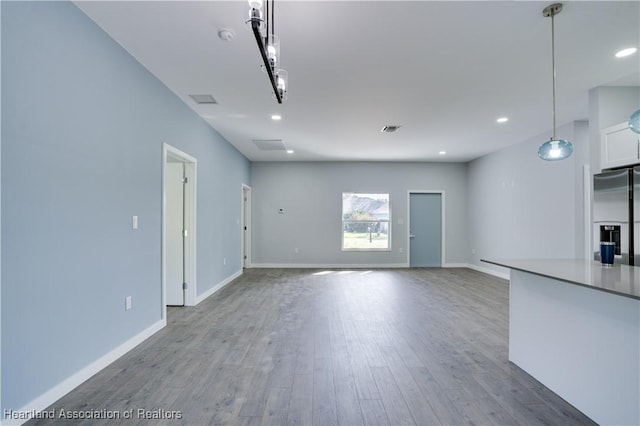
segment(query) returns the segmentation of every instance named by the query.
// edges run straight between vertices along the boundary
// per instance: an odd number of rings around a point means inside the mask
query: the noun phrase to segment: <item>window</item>
[[[342,193],[342,250],[390,250],[390,221],[389,194]]]

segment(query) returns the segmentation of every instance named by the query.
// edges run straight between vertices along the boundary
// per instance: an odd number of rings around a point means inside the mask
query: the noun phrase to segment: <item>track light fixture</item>
[[[572,154],[573,150],[572,144],[567,140],[556,138],[556,80],[555,57],[555,42],[554,17],[562,11],[562,3],[556,3],[546,7],[543,11],[543,16],[551,18],[551,36],[552,42],[551,44],[552,58],[552,123],[553,129],[552,138],[540,146],[538,150],[538,156],[542,159],[548,161],[562,160],[567,158]]]
[[[280,67],[280,40],[274,33],[274,6],[275,0],[249,0],[250,11],[249,12],[249,19],[245,22],[250,25],[258,46],[263,62],[262,68],[268,74],[275,97],[280,104],[286,98],[288,79],[288,72]],[[263,13],[263,3],[266,6],[264,15]]]

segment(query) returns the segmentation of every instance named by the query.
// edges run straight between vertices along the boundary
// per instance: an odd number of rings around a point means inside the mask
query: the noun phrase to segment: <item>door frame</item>
[[[243,183],[241,190],[241,219],[241,261],[240,263],[243,268],[251,268],[251,187]]]
[[[410,242],[411,216],[411,194],[439,194],[441,197],[441,262],[440,267],[444,267],[446,265],[445,254],[445,227],[446,229],[445,223],[446,219],[445,212],[445,190],[407,190],[407,220],[406,239],[407,243],[406,258],[406,263],[410,268],[410,256],[411,246]]]
[[[162,170],[162,228],[161,283],[161,300],[162,318],[166,323],[166,202],[167,198],[166,189],[166,165],[169,158],[183,163],[185,167],[185,175],[188,179],[188,183],[185,188],[185,212],[184,221],[187,234],[185,249],[185,274],[187,285],[185,293],[185,306],[194,306],[196,302],[196,291],[197,287],[196,276],[196,221],[197,167],[197,159],[186,153],[166,143],[163,143]]]

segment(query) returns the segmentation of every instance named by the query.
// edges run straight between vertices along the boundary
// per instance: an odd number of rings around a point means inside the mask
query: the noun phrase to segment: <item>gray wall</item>
[[[2,143],[1,148],[2,252],[2,409],[18,409],[147,328],[161,320],[161,186],[162,142],[168,143],[198,158],[198,293],[202,293],[241,270],[240,245],[241,184],[249,181],[249,162],[70,2],[2,2]],[[131,215],[139,215],[139,230],[131,230]],[[131,295],[134,309],[124,310],[124,298]],[[227,257],[227,267],[222,266],[222,257]]]
[[[0,320],[2,317],[2,267],[1,269],[2,261],[2,243],[1,245],[2,237],[2,227],[1,225],[2,221],[1,217],[2,207],[1,200],[2,198],[1,183],[0,179]],[[0,84],[0,175],[1,177],[2,169],[1,165],[2,163],[2,137],[1,133],[2,125],[2,84]],[[0,410],[2,407],[2,328],[0,323]],[[1,53],[2,39],[2,7],[0,3],[0,51]],[[2,80],[2,56],[0,53],[0,83]]]
[[[408,264],[407,255],[407,190],[444,190],[446,203],[445,260],[446,264],[467,263],[466,168],[464,164],[450,163],[368,163],[334,162],[314,163],[259,162],[251,164],[252,190],[252,265],[285,266],[292,265],[309,266],[355,265],[372,266],[399,266]],[[392,231],[392,252],[341,252],[341,196],[343,192],[390,192]],[[280,208],[284,209],[284,214],[277,213]]]
[[[503,272],[503,269],[479,262],[481,258],[496,259],[540,258],[582,258],[584,241],[577,231],[584,228],[581,189],[582,165],[588,157],[589,145],[585,122],[578,122],[558,128],[557,136],[570,140],[574,146],[574,154],[564,161],[547,162],[540,160],[537,155],[538,146],[549,138],[549,134],[544,134],[468,163],[468,185],[469,199],[468,206],[470,263],[476,267]]]

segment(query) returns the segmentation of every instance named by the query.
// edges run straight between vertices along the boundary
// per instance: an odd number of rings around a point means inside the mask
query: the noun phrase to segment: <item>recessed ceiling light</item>
[[[275,114],[271,116],[271,119],[277,121],[282,119],[282,116],[277,114]]]
[[[285,152],[290,155],[295,153],[295,151],[290,149],[289,149]]]
[[[619,51],[614,55],[618,58],[621,58],[629,56],[637,52],[637,48],[633,47],[629,48],[627,48]]]
[[[509,119],[506,117],[501,117],[496,120],[498,124],[499,123],[504,123],[508,121]]]
[[[439,153],[437,154],[442,155],[446,155],[447,152],[445,151],[439,151]]]

